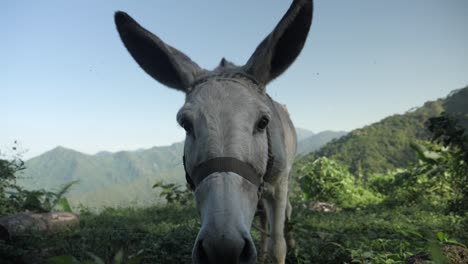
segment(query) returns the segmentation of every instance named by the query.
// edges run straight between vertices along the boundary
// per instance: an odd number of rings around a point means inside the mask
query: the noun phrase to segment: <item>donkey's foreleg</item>
[[[261,232],[261,248],[260,263],[265,263],[266,257],[267,259],[267,255],[268,235],[269,237],[268,230],[268,222],[266,209],[265,203],[267,203],[263,200],[260,200],[258,208],[259,212],[260,228],[267,232]]]
[[[288,204],[288,177],[279,178],[279,182],[273,186],[274,191],[269,195],[265,197],[265,205],[267,212],[270,230],[269,229],[270,236],[268,240],[268,252],[272,262],[280,264],[285,263],[287,249],[284,231],[285,230],[286,212]]]
[[[294,235],[292,229],[291,219],[292,211],[292,206],[289,199],[289,195],[288,198],[286,212],[285,230],[284,231],[287,247],[288,250],[290,250],[294,248],[296,244],[294,237]]]

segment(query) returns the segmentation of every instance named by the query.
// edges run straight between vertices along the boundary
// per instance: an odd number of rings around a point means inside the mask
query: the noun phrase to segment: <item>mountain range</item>
[[[57,147],[41,155],[26,161],[26,169],[19,177],[19,184],[28,189],[37,189],[56,190],[68,182],[78,180],[67,196],[74,206],[81,204],[92,209],[97,208],[134,205],[143,206],[161,202],[156,191],[151,188],[158,180],[167,183],[173,183],[185,186],[185,177],[182,163],[183,141],[168,146],[132,151],[126,151],[114,152],[102,151],[94,155],[90,155],[62,147]],[[297,128],[299,153],[303,154],[317,150],[331,140],[343,136],[345,132],[324,131],[316,134],[309,130]]]
[[[321,132],[311,135],[303,139],[298,142],[297,149],[297,153],[298,155],[302,155],[310,153],[318,150],[324,146],[329,142],[333,140],[338,139],[347,134],[347,132],[343,131],[332,131],[329,130]],[[298,135],[298,140],[299,140],[299,136]]]
[[[143,206],[161,202],[156,191],[151,188],[156,181],[185,185],[185,180],[182,162],[183,142],[163,147],[156,147],[134,151],[122,151],[113,153],[104,151],[93,155],[89,155],[61,147],[55,148],[41,155],[26,161],[26,169],[20,177],[19,184],[29,189],[40,189],[53,190],[70,181],[79,180],[67,196],[74,207],[80,204],[92,209],[98,209],[107,206],[121,206],[136,205]],[[430,134],[426,127],[427,119],[446,113],[456,117],[461,125],[468,131],[468,87],[451,92],[446,98],[426,102],[423,106],[411,109],[405,113],[392,115],[370,125],[348,132],[325,131],[317,133],[304,129],[297,129],[298,139],[298,154],[305,159],[309,159],[320,156],[326,156],[348,166],[351,172],[358,176],[374,173],[382,173],[404,167],[416,160],[416,155],[409,145],[416,140],[427,140]]]

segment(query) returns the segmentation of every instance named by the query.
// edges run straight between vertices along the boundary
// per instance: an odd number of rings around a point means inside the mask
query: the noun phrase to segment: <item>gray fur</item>
[[[236,66],[223,58],[217,68],[211,71],[202,69],[181,52],[170,46],[142,27],[124,12],[116,12],[115,19],[118,31],[125,46],[140,66],[155,79],[168,86],[186,93],[185,103],[177,115],[178,122],[189,131],[185,141],[185,152],[186,170],[190,174],[197,165],[216,157],[232,157],[250,164],[263,177],[265,190],[261,199],[262,206],[265,208],[269,237],[265,239],[263,249],[268,249],[269,256],[274,263],[284,263],[286,254],[285,224],[290,218],[291,208],[289,202],[289,177],[296,150],[296,134],[288,113],[283,106],[273,101],[266,93],[265,86],[289,67],[299,54],[304,44],[312,20],[312,0],[294,0],[292,5],[276,27],[262,42],[244,66]],[[249,232],[258,202],[257,187],[236,173],[230,172],[215,172],[206,177],[197,187],[195,195],[202,222],[202,226],[195,242],[193,253],[193,263],[255,263],[257,253]],[[268,129],[259,129],[258,124],[264,117],[269,120]]]

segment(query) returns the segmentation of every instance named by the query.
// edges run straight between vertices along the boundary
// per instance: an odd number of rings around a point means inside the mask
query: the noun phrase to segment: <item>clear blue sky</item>
[[[10,145],[16,138],[27,151],[26,157],[37,155],[58,145],[93,154],[100,150],[129,150],[169,144],[183,139],[184,133],[175,122],[175,114],[183,102],[184,94],[166,88],[150,78],[136,64],[122,45],[114,26],[113,13],[117,10],[126,11],[147,28],[169,43],[187,54],[202,67],[212,69],[224,57],[238,64],[244,64],[258,44],[273,28],[290,5],[290,1],[252,0],[142,1],[35,1],[8,0],[0,2],[0,110],[0,150]],[[468,84],[468,0],[396,0],[392,1],[376,0],[344,1],[316,0],[314,20],[306,46],[296,63],[282,76],[269,85],[268,91],[277,100],[286,104],[296,125],[316,132],[324,130],[350,130],[370,124],[392,114],[404,112],[427,101],[441,97]]]

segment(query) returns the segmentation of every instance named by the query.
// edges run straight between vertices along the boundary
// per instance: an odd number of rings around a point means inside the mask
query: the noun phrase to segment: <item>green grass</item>
[[[416,207],[402,207],[391,209],[380,207],[375,207],[364,210],[344,211],[337,213],[314,213],[307,210],[296,210],[295,221],[296,238],[298,246],[295,251],[290,253],[292,257],[290,263],[403,263],[409,256],[423,251],[427,252],[429,247],[434,244],[442,244],[437,237],[438,232],[446,233],[449,237],[466,245],[468,241],[468,225],[467,219],[459,216],[448,215],[435,211],[426,211]]]
[[[363,210],[343,211],[336,213],[316,213],[304,208],[295,208],[293,225],[297,246],[288,253],[288,263],[403,263],[406,258],[418,252],[427,251],[430,246],[443,244],[436,235],[441,231],[451,239],[463,244],[468,244],[468,218],[444,214],[435,210],[426,211],[419,208],[400,207],[392,209],[376,207]],[[197,212],[192,206],[183,207],[171,205],[166,207],[106,209],[97,215],[84,211],[81,216],[80,228],[50,236],[35,234],[24,235],[6,244],[0,244],[0,263],[16,263],[21,256],[28,263],[44,263],[50,256],[71,255],[80,261],[91,260],[89,253],[96,255],[106,263],[111,263],[116,253],[122,250],[124,254],[123,260],[136,255],[141,256],[141,263],[191,263],[191,250],[200,225]],[[253,235],[258,246],[259,232],[252,230]]]

